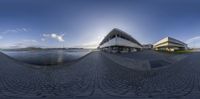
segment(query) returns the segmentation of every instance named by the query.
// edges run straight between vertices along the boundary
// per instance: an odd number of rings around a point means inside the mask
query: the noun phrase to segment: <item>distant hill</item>
[[[8,51],[23,51],[36,50],[42,50],[42,48],[38,47],[28,47],[26,48],[22,48],[10,49],[3,49],[1,50]]]
[[[23,48],[9,49],[0,49],[0,50],[7,51],[26,51],[39,50],[88,50],[84,48],[47,48],[33,47],[25,47],[27,48]]]

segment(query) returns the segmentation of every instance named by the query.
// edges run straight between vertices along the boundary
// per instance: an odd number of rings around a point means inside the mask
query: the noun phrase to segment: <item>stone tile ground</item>
[[[88,55],[74,64],[55,67],[43,67],[39,68],[18,62],[8,57],[3,54],[0,54],[0,95],[1,99],[35,99],[39,98],[56,99],[76,98],[87,99],[122,99],[126,98],[130,99],[134,98],[139,99],[148,98],[163,99],[167,98],[174,99],[179,98],[190,99],[194,98],[195,99],[200,98],[200,60],[200,53],[194,53],[188,56],[188,57],[173,64],[172,63],[170,67],[162,69],[150,71],[138,71],[131,69],[127,68],[116,63],[106,57],[100,52],[93,52]]]

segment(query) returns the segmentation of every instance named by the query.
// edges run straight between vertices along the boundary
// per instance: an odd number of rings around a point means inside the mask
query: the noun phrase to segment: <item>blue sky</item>
[[[192,47],[200,47],[200,5],[200,1],[196,0],[186,0],[188,1],[180,0],[0,0],[0,48],[11,48],[32,46],[49,47],[96,47],[98,44],[109,31],[114,28],[118,28],[130,34],[141,43],[154,43],[159,40],[167,36],[173,37],[187,43]]]

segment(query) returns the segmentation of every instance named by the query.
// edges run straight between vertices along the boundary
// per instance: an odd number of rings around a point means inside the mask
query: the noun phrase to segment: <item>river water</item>
[[[2,51],[2,52],[11,57],[17,60],[27,63],[37,65],[49,65],[47,66],[53,65],[62,64],[74,61],[79,59],[84,56],[90,52],[90,50],[83,49],[79,49],[77,50],[41,50],[25,51]]]

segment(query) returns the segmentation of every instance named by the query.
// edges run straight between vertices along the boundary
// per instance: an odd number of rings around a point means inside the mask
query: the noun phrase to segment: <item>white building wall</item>
[[[168,37],[165,38],[155,43],[154,46],[155,46],[161,43],[166,42],[168,41]]]
[[[157,47],[164,46],[166,44],[164,44],[157,46],[159,44],[170,41],[171,42],[172,42],[184,45],[185,46],[188,46],[184,44],[184,43],[174,39],[171,39],[168,37],[165,38],[155,43],[154,46]],[[183,46],[179,46],[182,47],[183,47]],[[168,45],[169,45],[169,44],[168,43]],[[177,46],[178,46],[178,45],[177,44]]]
[[[118,37],[116,37],[112,39],[100,46],[100,48],[102,48],[112,46],[124,46],[138,48],[142,48],[142,47],[135,43],[129,41],[125,39]]]
[[[153,48],[160,47],[172,46],[179,47],[185,47],[183,48],[187,49],[187,45],[182,45],[170,43],[166,42],[166,43],[159,45],[158,45]]]

